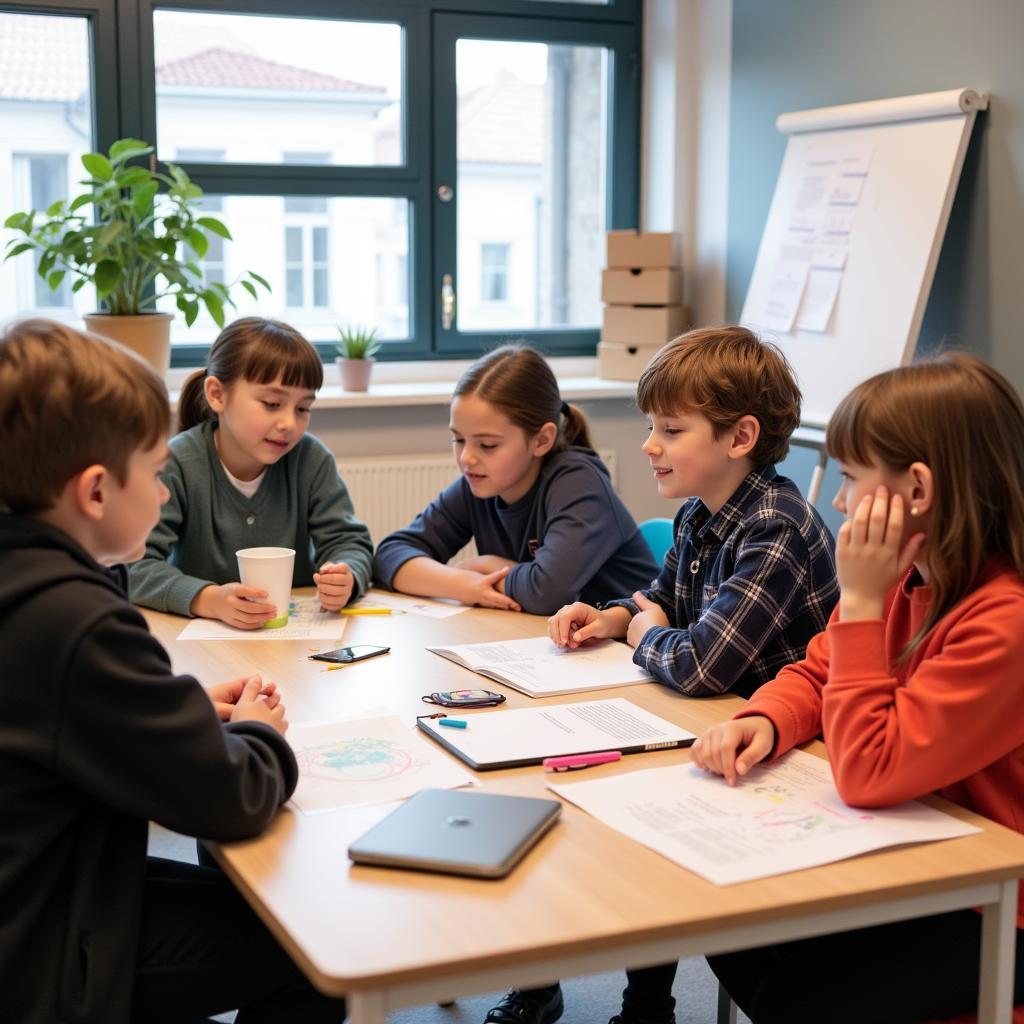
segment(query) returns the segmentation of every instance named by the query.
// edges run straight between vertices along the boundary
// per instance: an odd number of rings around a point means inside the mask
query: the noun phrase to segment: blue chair
[[[667,552],[673,543],[673,520],[666,518],[651,518],[639,524],[640,532],[650,548],[655,560],[659,565],[663,563]]]

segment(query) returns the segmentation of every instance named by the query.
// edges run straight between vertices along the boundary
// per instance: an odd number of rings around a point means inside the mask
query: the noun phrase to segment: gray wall
[[[728,317],[739,317],[787,141],[773,126],[779,112],[941,90],[964,86],[993,94],[988,112],[978,117],[920,335],[919,352],[947,342],[982,355],[1024,391],[1024,243],[1024,4],[1019,0],[811,0],[734,0],[730,135],[728,235],[726,290]],[[840,519],[826,507],[839,477],[830,465],[819,506],[834,530]],[[796,451],[785,469],[804,487],[812,457]]]
[[[734,0],[732,90],[730,130],[727,307],[730,318],[739,316],[785,147],[785,138],[774,129],[775,116],[786,111],[966,86],[993,94],[989,111],[978,118],[921,333],[921,348],[932,348],[946,340],[982,355],[1024,391],[1024,348],[1019,343],[1024,315],[1024,3],[1017,0],[809,0]]]

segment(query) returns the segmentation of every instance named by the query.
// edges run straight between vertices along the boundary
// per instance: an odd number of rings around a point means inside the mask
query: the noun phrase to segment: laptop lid
[[[560,801],[465,790],[425,789],[415,794],[350,845],[348,855],[355,863],[490,878],[503,878],[556,821],[561,811]]]

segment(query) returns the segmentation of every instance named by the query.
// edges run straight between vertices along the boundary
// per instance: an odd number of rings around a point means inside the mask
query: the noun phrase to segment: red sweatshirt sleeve
[[[822,726],[838,791],[847,804],[886,807],[964,780],[1024,744],[1024,598],[1018,591],[975,592],[936,626],[916,652],[902,681],[893,673],[887,656],[883,621],[831,622],[827,630],[831,659],[827,685],[821,693]]]
[[[775,678],[755,691],[745,707],[733,717],[765,716],[771,720],[775,729],[775,743],[771,755],[772,759],[782,755],[795,746],[815,738],[821,731],[822,693],[828,676],[829,656],[829,637],[827,631],[815,635],[808,645],[805,658],[782,669]]]

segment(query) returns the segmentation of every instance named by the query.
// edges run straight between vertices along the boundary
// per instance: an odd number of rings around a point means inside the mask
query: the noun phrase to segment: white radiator
[[[375,545],[388,534],[407,525],[447,486],[457,477],[459,471],[451,451],[435,455],[350,457],[336,459],[337,467],[351,494],[356,516],[367,524]],[[598,452],[608,467],[614,485],[616,479],[614,450]],[[476,552],[472,543],[456,557],[468,557]]]

